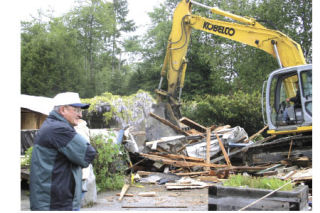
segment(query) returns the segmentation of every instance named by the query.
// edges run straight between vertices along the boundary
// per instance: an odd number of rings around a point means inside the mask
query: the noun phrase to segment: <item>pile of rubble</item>
[[[217,126],[205,127],[185,117],[180,119],[183,129],[175,126],[160,116],[151,112],[146,124],[145,141],[137,143],[134,139],[138,132],[132,131],[127,131],[124,142],[127,146],[130,144],[129,148],[132,164],[129,169],[135,176],[135,181],[142,182],[164,184],[168,190],[187,189],[207,187],[214,183],[220,182],[231,174],[242,173],[246,173],[255,176],[273,176],[284,180],[293,179],[297,183],[312,184],[312,156],[297,156],[292,147],[286,151],[286,156],[282,156],[269,160],[262,160],[257,157],[255,150],[263,148],[270,144],[276,147],[277,144],[281,144],[281,138],[277,141],[268,143],[269,140],[274,140],[275,136],[268,137],[259,141],[253,142],[253,139],[262,133],[267,127],[265,127],[255,134],[249,137],[244,129],[238,126],[232,128],[228,125],[224,126]],[[140,135],[144,133],[140,131]]]

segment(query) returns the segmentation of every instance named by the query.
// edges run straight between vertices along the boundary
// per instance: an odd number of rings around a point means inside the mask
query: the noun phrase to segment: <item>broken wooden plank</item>
[[[202,181],[206,181],[217,182],[221,182],[219,178],[215,176],[200,176],[196,178],[198,179],[196,180]]]
[[[187,206],[122,206],[122,208],[187,208]]]
[[[232,166],[230,160],[226,151],[223,144],[218,135],[216,131],[215,130],[215,134],[218,140],[220,148],[224,156],[226,162],[228,166]]]
[[[147,176],[153,174],[158,174],[156,172],[142,171],[137,171],[137,174],[140,176]]]
[[[133,197],[135,195],[131,194],[126,194],[128,193],[124,194],[124,197]],[[118,196],[120,196],[120,193],[115,194]]]
[[[290,171],[289,173],[282,177],[280,177],[280,179],[285,180],[287,180],[293,176],[297,171]]]
[[[156,143],[156,144],[161,143],[170,142],[176,140],[182,139],[186,137],[183,135],[177,135],[179,136],[175,136],[163,137],[157,140],[146,142],[147,147],[148,146],[151,146]]]
[[[130,185],[128,184],[124,184],[121,191],[119,199],[120,202],[122,200],[127,190],[129,189]]]
[[[156,192],[141,192],[137,195],[144,197],[155,197],[156,196]]]
[[[220,131],[227,128],[231,128],[231,126],[230,125],[226,125],[224,126],[220,126],[214,129],[215,132]]]
[[[264,131],[266,131],[264,130],[268,128],[268,125],[267,125],[265,126],[260,130],[256,133],[248,138],[248,139],[244,141],[244,143],[248,143],[251,139],[252,140]]]
[[[194,129],[201,133],[205,133],[206,131],[206,127],[203,126],[190,119],[186,117],[182,117],[179,121],[184,124],[188,126],[192,129]]]
[[[293,139],[291,139],[290,145],[288,153],[288,157],[286,158],[290,159],[290,157],[292,149]]]
[[[191,162],[185,161],[173,160],[163,157],[158,156],[156,155],[152,155],[148,154],[140,153],[140,155],[147,158],[155,161],[159,161],[163,163],[163,164],[167,164],[180,167],[189,167],[196,166],[205,167],[222,168],[227,167],[227,165],[215,164],[209,163],[211,164],[196,162]]]
[[[229,158],[236,155],[240,153],[246,152],[249,148],[260,145],[260,144],[264,144],[263,143],[276,137],[276,135],[272,135],[268,137],[254,143],[242,148],[235,151],[230,152],[228,156],[229,156]],[[211,163],[215,163],[219,161],[224,159],[224,156],[221,156],[216,158],[212,160],[211,159]]]
[[[174,190],[187,189],[200,189],[208,187],[208,185],[196,185],[198,186],[190,185],[180,185],[182,186],[176,185],[172,185],[170,186],[166,186],[166,189],[170,190]]]
[[[207,142],[206,147],[206,163],[209,164],[210,162],[210,151],[211,135],[211,130],[212,129],[208,128],[206,130],[207,135],[206,142]],[[206,167],[207,172],[209,169],[210,171],[210,167]]]
[[[180,176],[184,176],[199,175],[207,175],[211,172],[209,171],[204,171],[202,172],[195,172],[181,173],[176,173],[174,174]]]
[[[183,155],[174,154],[164,153],[153,153],[153,154],[161,156],[170,158],[171,159],[178,159],[187,160],[201,162],[205,162],[204,159],[195,157],[191,157]]]
[[[155,118],[164,124],[171,127],[172,128],[177,131],[184,134],[185,135],[190,135],[189,133],[183,130],[170,122],[151,112],[149,113],[150,115],[151,116]]]
[[[269,166],[229,166],[231,167],[221,168],[217,171],[219,172],[226,171],[256,171],[263,170],[269,168]]]

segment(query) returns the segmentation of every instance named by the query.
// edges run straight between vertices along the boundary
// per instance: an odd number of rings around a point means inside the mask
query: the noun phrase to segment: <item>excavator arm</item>
[[[169,114],[179,118],[180,116],[179,108],[181,92],[184,85],[185,74],[187,66],[186,55],[192,29],[199,30],[245,44],[262,50],[270,54],[276,58],[280,67],[287,67],[306,64],[300,45],[281,32],[274,30],[268,29],[252,18],[241,17],[214,7],[208,7],[192,0],[182,0],[175,9],[172,24],[172,29],[169,37],[165,59],[161,72],[161,77],[158,89],[156,91],[159,96],[158,101],[162,102],[166,98],[169,109],[167,111],[173,110]],[[239,22],[239,23],[216,20],[211,19],[192,14],[191,9],[192,3],[209,9],[213,13],[227,17]],[[164,77],[167,77],[168,85],[167,91],[161,90],[162,82]],[[167,118],[172,121],[176,118]]]

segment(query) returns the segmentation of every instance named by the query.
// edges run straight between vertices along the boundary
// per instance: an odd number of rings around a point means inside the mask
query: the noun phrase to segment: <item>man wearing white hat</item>
[[[78,93],[68,92],[64,92],[56,95],[53,99],[54,108],[39,130],[34,142],[31,164],[30,175],[30,202],[31,210],[79,210],[81,199],[81,181],[82,179],[81,168],[86,168],[93,160],[96,154],[95,149],[90,145],[86,139],[76,132],[74,128],[82,117],[82,109],[87,109],[90,105],[81,103],[80,98]]]

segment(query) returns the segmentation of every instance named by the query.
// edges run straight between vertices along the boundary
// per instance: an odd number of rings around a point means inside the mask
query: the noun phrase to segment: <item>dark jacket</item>
[[[71,210],[80,208],[81,186],[82,173],[81,168],[87,167],[93,160],[96,154],[95,149],[79,134],[75,130],[61,115],[54,111],[52,111],[41,127],[35,139],[32,154],[30,174],[30,204],[31,210]]]
[[[293,97],[289,99],[291,102],[294,102],[294,107],[297,108],[301,108],[301,99],[300,94],[300,90],[298,87],[298,90],[296,92],[296,96]]]

